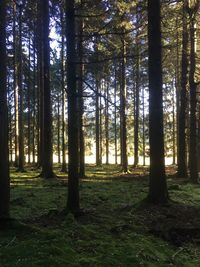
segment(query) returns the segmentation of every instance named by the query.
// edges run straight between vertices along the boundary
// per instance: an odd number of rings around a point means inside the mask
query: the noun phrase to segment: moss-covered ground
[[[47,181],[36,177],[38,173],[30,169],[25,173],[18,173],[13,170],[11,172],[11,216],[16,219],[9,227],[0,230],[0,267],[10,267],[19,266],[24,267],[39,266],[43,267],[50,266],[62,267],[67,266],[92,266],[113,267],[122,266],[126,267],[133,266],[166,267],[164,266],[196,267],[200,266],[200,186],[192,185],[186,181],[171,176],[171,168],[168,182],[170,196],[173,201],[167,206],[149,206],[142,200],[146,197],[148,190],[148,183],[147,170],[140,168],[126,175],[121,173],[118,166],[105,166],[99,167],[87,166],[87,177],[80,182],[80,191],[81,205],[84,210],[83,215],[75,219],[70,213],[66,216],[62,212],[66,205],[67,193],[67,180],[65,175],[57,172],[58,178]]]

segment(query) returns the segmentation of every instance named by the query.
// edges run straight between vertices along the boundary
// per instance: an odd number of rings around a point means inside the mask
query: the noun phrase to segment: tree
[[[198,183],[198,175],[197,156],[197,93],[196,95],[197,89],[197,84],[195,81],[196,60],[195,41],[195,30],[196,32],[195,26],[196,14],[198,10],[200,5],[199,1],[195,1],[195,2],[190,8],[190,40],[190,67],[189,76],[190,98],[190,131],[189,136],[190,134],[189,151],[189,166],[190,178],[193,183]]]
[[[47,0],[43,0],[41,3],[42,19],[43,23],[42,24],[42,57],[43,65],[42,63],[43,71],[42,70],[43,78],[43,146],[42,171],[41,176],[45,178],[52,178],[56,176],[53,172],[53,168],[52,147],[52,122],[51,103],[50,80],[49,72],[50,58],[49,34],[49,1]]]
[[[78,103],[77,94],[76,72],[76,68],[75,33],[76,35],[75,28],[75,4],[74,0],[66,0],[66,27],[67,49],[67,85],[68,107],[68,191],[67,210],[75,214],[80,211],[79,196],[79,165],[78,128]]]
[[[65,75],[64,51],[65,53],[64,48],[64,18],[63,5],[62,7],[61,5],[60,10],[61,16],[60,14],[61,22],[61,82],[62,100],[62,166],[61,171],[63,172],[67,172],[66,157],[66,131],[65,112],[65,78],[64,73]]]
[[[150,174],[149,193],[148,198],[150,202],[157,203],[166,203],[168,199],[168,193],[167,188],[165,171],[164,154],[164,144],[163,121],[162,96],[162,60],[161,37],[161,32],[160,9],[161,4],[159,0],[152,1],[148,0],[148,49],[149,59],[148,63],[149,73],[149,131],[150,153]]]
[[[182,53],[181,74],[181,80],[180,101],[179,115],[178,134],[178,173],[177,173],[179,177],[187,177],[186,153],[186,117],[187,95],[187,86],[188,64],[188,41],[187,16],[188,0],[184,0],[183,4],[182,13],[182,45]]]
[[[9,171],[9,165],[8,142],[8,117],[7,100],[6,73],[6,0],[2,0],[0,6],[0,56],[1,60],[0,67],[0,120],[0,220],[9,217],[9,205],[10,194]]]
[[[126,173],[127,173],[128,169],[127,147],[127,136],[126,109],[126,84],[125,67],[126,59],[125,61],[126,53],[126,44],[123,38],[122,43],[122,54],[121,69],[121,73],[120,96],[120,111],[121,131],[121,159],[122,171]]]

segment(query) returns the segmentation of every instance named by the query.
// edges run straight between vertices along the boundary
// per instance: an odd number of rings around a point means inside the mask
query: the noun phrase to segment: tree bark
[[[122,171],[126,173],[128,170],[127,147],[127,138],[126,119],[126,85],[125,66],[125,58],[126,54],[125,50],[126,50],[125,46],[125,42],[123,38],[122,43],[122,53],[121,72],[121,76],[120,95],[120,109],[121,127],[121,157]]]
[[[61,171],[66,173],[67,172],[66,155],[66,131],[65,112],[65,70],[64,55],[65,51],[64,46],[64,19],[63,8],[61,5],[61,28],[62,26],[61,32],[62,30],[61,37],[61,82],[62,100],[62,166]]]
[[[23,112],[24,114],[23,107],[23,93],[22,74],[22,6],[21,4],[18,6],[19,10],[19,17],[18,21],[19,25],[19,35],[18,54],[18,67],[17,80],[18,84],[17,85],[19,101],[18,104],[19,105],[18,112],[18,133],[19,131],[18,138],[19,150],[19,154],[18,171],[23,172],[24,170],[24,127]]]
[[[66,0],[66,27],[67,49],[67,85],[68,107],[68,156],[69,160],[68,167],[68,191],[67,210],[75,214],[80,211],[79,194],[79,159],[78,136],[78,105],[77,94],[76,71],[76,62],[75,44],[76,46],[75,37],[75,4],[74,0]]]
[[[9,218],[9,212],[10,190],[9,167],[8,139],[8,116],[7,99],[6,76],[7,76],[6,69],[6,1],[2,0],[0,6],[0,56],[1,60],[0,69],[0,104],[1,102],[0,109],[0,165],[0,221],[4,219]]]
[[[164,144],[163,121],[163,109],[162,105],[163,101],[162,96],[162,60],[161,37],[161,32],[160,9],[160,1],[158,0],[152,1],[148,0],[148,49],[149,59],[148,63],[149,71],[149,132],[150,154],[150,170],[149,193],[148,198],[150,202],[157,204],[166,203],[168,199],[168,193],[167,188],[165,171],[164,152]]]
[[[78,66],[78,78],[79,76],[78,83],[78,93],[79,97],[78,99],[79,119],[79,174],[80,178],[86,177],[85,176],[85,143],[84,138],[83,119],[84,110],[83,91],[83,75],[84,67],[82,63],[83,59],[83,18],[80,17],[78,23],[79,34],[78,41],[77,50],[78,48],[78,61],[80,62]],[[81,0],[80,5],[81,8],[82,6],[82,0]]]
[[[55,174],[53,173],[52,142],[52,118],[51,103],[50,80],[49,70],[50,66],[50,57],[49,34],[49,2],[48,0],[44,0],[41,2],[42,14],[42,20],[43,24],[42,31],[42,62],[43,72],[42,70],[43,78],[43,141],[43,150],[42,167],[42,171],[41,176],[46,179],[55,177]]]
[[[189,77],[190,97],[190,121],[189,142],[189,166],[190,180],[194,183],[198,183],[198,177],[197,158],[197,119],[196,115],[197,103],[196,92],[197,86],[194,79],[195,71],[196,67],[195,42],[195,15],[193,14],[190,20],[190,68]]]
[[[178,168],[177,175],[180,177],[187,177],[186,150],[186,120],[187,98],[187,86],[188,64],[188,58],[187,54],[188,46],[188,39],[187,18],[187,13],[186,9],[188,8],[188,0],[184,0],[183,9],[183,15],[182,22],[183,20],[182,26],[183,24],[182,33],[182,53],[181,74],[181,80],[180,101],[179,117],[178,122],[179,120],[178,129],[178,157],[177,155],[178,163]]]

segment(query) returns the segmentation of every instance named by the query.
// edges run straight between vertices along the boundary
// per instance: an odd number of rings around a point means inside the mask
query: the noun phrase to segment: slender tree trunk
[[[143,143],[143,166],[147,165],[146,164],[146,143],[145,128],[145,101],[144,90],[145,90],[143,87],[142,92],[142,127]]]
[[[166,203],[168,199],[168,193],[167,188],[165,171],[164,152],[164,144],[163,121],[163,110],[162,105],[163,101],[162,96],[162,60],[161,37],[160,8],[160,1],[158,0],[152,1],[148,0],[148,46],[149,60],[148,64],[149,68],[149,131],[150,153],[150,174],[149,193],[148,197],[149,201],[156,204],[161,203]]]
[[[172,147],[173,157],[172,164],[175,165],[176,163],[176,122],[175,109],[176,105],[175,94],[175,90],[173,88],[173,106],[172,110],[173,108],[172,113],[173,118],[172,129],[172,140],[173,144]]]
[[[52,123],[51,104],[50,81],[50,77],[49,73],[50,63],[50,57],[49,34],[49,2],[48,0],[44,0],[41,2],[42,12],[42,18],[43,24],[42,31],[43,29],[42,36],[42,45],[43,53],[42,51],[43,59],[43,114],[43,150],[42,167],[42,171],[41,176],[45,178],[46,179],[55,177],[55,174],[53,172],[53,160],[52,155],[53,157],[52,144]]]
[[[60,95],[58,95],[57,104],[57,110],[58,114],[57,119],[57,147],[58,159],[58,163],[61,163],[61,159],[60,148]]]
[[[96,110],[95,117],[95,121],[96,125],[95,123],[96,140],[96,165],[99,166],[101,165],[100,154],[100,110],[99,99],[99,95],[100,81],[98,79],[100,78],[97,78],[96,85],[96,105],[95,103]]]
[[[182,22],[183,20],[182,26],[183,24],[182,35],[182,51],[181,80],[180,101],[179,117],[178,134],[178,170],[177,175],[180,177],[187,177],[186,150],[186,119],[187,97],[187,86],[188,64],[188,58],[187,54],[188,46],[188,39],[187,18],[187,12],[186,10],[188,6],[188,0],[184,0],[183,9],[183,17]]]
[[[10,84],[9,77],[7,77],[7,84],[8,90],[7,88],[8,94],[8,133],[9,147],[9,160],[12,166],[13,162],[13,142],[12,125],[12,104],[9,105],[9,101],[10,103],[9,98],[10,96],[11,98],[12,91],[11,93],[12,89],[12,85]]]
[[[27,138],[28,148],[28,162],[30,165],[31,159],[31,109],[30,104],[31,82],[31,42],[30,44],[31,37],[29,32],[29,50],[28,67],[28,77],[27,82],[28,86],[27,93],[27,100],[28,116],[28,134]]]
[[[18,125],[18,93],[17,82],[18,62],[17,52],[18,50],[18,40],[16,32],[16,3],[13,2],[13,56],[13,71],[14,69],[13,76],[14,95],[14,113],[15,131],[15,167],[18,167],[19,157],[19,149],[18,138],[19,134]]]
[[[135,108],[134,117],[134,167],[136,167],[138,165],[139,161],[139,90],[140,92],[139,83],[139,64],[139,48],[137,43],[137,54],[136,69],[136,73],[135,92],[135,103],[134,110]]]
[[[64,64],[65,66],[64,59],[64,17],[62,7],[61,8],[61,20],[62,34],[61,39],[62,37],[61,44],[61,78],[62,102],[62,166],[61,171],[66,173],[67,172],[66,155],[66,131],[65,112],[65,77]]]
[[[122,53],[121,72],[121,78],[120,97],[120,108],[121,126],[121,149],[122,167],[122,171],[126,173],[128,170],[127,148],[127,138],[126,119],[126,85],[125,66],[125,58],[126,54],[125,49],[125,42],[126,41],[122,40],[122,45],[123,45],[122,49]]]
[[[200,104],[199,102],[198,109],[198,127],[197,142],[197,152],[198,166],[198,172],[200,172]]]
[[[198,177],[197,158],[197,130],[196,132],[197,126],[197,120],[196,115],[197,103],[196,92],[197,86],[194,79],[196,65],[195,44],[195,16],[191,16],[193,17],[190,20],[190,70],[189,77],[190,97],[190,127],[189,138],[190,136],[189,143],[189,166],[190,178],[193,183],[198,183]]]
[[[102,165],[103,147],[102,146],[103,138],[102,123],[102,109],[103,111],[102,103],[101,90],[101,86],[99,86],[99,91],[100,89],[99,94],[100,94],[99,99],[99,165]]]
[[[175,75],[175,79],[176,97],[176,147],[177,163],[178,165],[179,159],[179,133],[178,135],[179,127],[179,122],[180,104],[180,71],[179,64],[180,66],[179,57],[180,44],[179,37],[179,28],[178,26],[179,20],[177,16],[176,23],[176,43],[176,58]]]
[[[0,6],[0,56],[1,60],[0,69],[0,104],[1,102],[0,109],[0,165],[0,221],[9,218],[9,212],[10,190],[9,167],[8,139],[8,116],[7,99],[6,76],[6,19],[6,1],[2,0]]]
[[[42,166],[43,154],[43,101],[43,86],[44,88],[43,81],[43,64],[42,60],[43,56],[43,46],[42,42],[43,36],[43,31],[42,14],[41,1],[38,0],[37,3],[37,154],[38,168]]]
[[[32,161],[34,165],[36,161],[35,157],[36,153],[35,143],[36,144],[35,140],[36,140],[35,134],[36,126],[36,38],[35,27],[34,29],[34,33],[33,50],[33,91],[32,95],[33,99],[33,112],[32,129],[32,156],[33,158]]]
[[[69,160],[68,167],[68,191],[67,210],[75,214],[80,211],[79,194],[79,161],[78,132],[78,106],[77,95],[76,72],[76,68],[75,37],[75,4],[74,0],[66,0],[66,27],[67,49],[67,78],[68,112],[68,156]]]
[[[105,87],[105,139],[106,155],[106,164],[109,164],[109,100],[108,102],[109,98],[109,86],[106,82]]]
[[[114,145],[115,149],[115,163],[117,166],[118,162],[118,153],[117,138],[117,72],[116,61],[115,64],[115,71],[114,69],[115,73],[114,90],[114,105],[115,103],[114,110],[114,139],[115,147]]]
[[[78,101],[79,115],[79,174],[80,178],[86,177],[85,176],[85,145],[84,138],[83,119],[84,110],[83,91],[83,71],[84,69],[82,61],[83,61],[83,20],[80,16],[78,26],[79,30],[78,47],[77,45],[78,51],[78,61],[80,62],[78,66],[78,77],[79,75],[78,84],[78,93],[79,97]],[[80,4],[82,8],[82,0],[81,0],[81,2]]]
[[[23,93],[22,74],[22,5],[19,5],[19,43],[18,58],[19,62],[18,73],[18,86],[17,84],[19,95],[18,93],[19,98],[19,102],[18,123],[18,127],[19,133],[18,137],[19,147],[19,160],[18,171],[23,172],[24,170],[24,127],[23,112],[24,114],[23,105]]]

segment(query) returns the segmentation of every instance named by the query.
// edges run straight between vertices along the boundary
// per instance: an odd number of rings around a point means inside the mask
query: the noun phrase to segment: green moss
[[[176,247],[160,238],[152,236],[141,218],[145,219],[146,214],[138,215],[137,211],[148,190],[147,178],[136,178],[131,174],[120,176],[119,169],[115,166],[87,167],[87,178],[81,181],[80,190],[81,203],[86,212],[82,217],[75,219],[72,214],[64,215],[60,212],[65,208],[67,196],[66,176],[49,181],[36,178],[37,173],[33,171],[21,174],[13,171],[11,177],[12,181],[11,200],[11,216],[23,223],[17,223],[5,231],[0,231],[0,267],[7,267],[19,266],[23,267],[36,266],[100,266],[122,266],[127,267],[138,266],[159,267],[172,266],[195,267],[199,265],[200,248],[190,244],[185,244],[183,248]],[[181,184],[179,190],[171,190],[170,194],[173,199],[182,203],[198,205],[200,194],[200,188],[187,184]],[[168,183],[173,185],[173,179]]]

